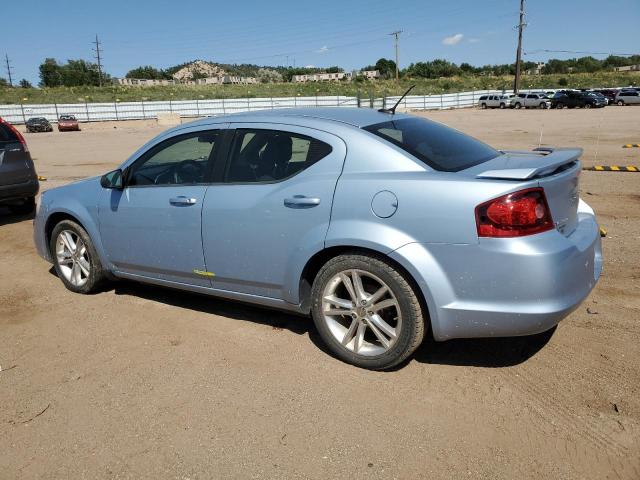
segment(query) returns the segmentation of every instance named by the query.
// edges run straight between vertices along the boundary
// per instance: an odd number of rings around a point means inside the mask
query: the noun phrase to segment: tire
[[[8,207],[11,213],[18,215],[26,215],[30,214],[34,211],[35,207],[35,197],[27,197],[22,204],[18,205],[9,205]]]
[[[624,106],[624,101],[622,100],[618,100],[617,103],[618,106]]]
[[[540,109],[547,109],[547,104],[546,102],[542,102],[539,106]]]
[[[520,109],[522,106],[520,102],[516,102],[514,105],[515,110],[516,109]]]
[[[505,109],[506,107],[505,103],[500,103],[500,104],[499,108],[501,109]]]
[[[67,289],[76,293],[88,294],[97,292],[105,281],[107,276],[101,264],[92,242],[86,231],[78,224],[70,220],[63,220],[55,226],[52,232],[49,247],[53,258],[55,271]],[[85,248],[84,253],[80,252],[74,261],[70,258],[75,250],[68,248],[61,236],[71,235],[71,241],[78,247],[80,240]],[[62,256],[71,261],[61,264]],[[75,277],[75,272],[79,272],[79,277]],[[80,257],[84,260],[81,264]]]
[[[564,109],[565,107],[565,105],[561,103],[558,103],[557,105],[557,109]]]
[[[486,103],[482,103],[481,105],[481,109],[487,109],[487,105]]]
[[[341,360],[361,368],[380,370],[392,368],[407,359],[417,348],[424,338],[425,324],[419,299],[407,279],[382,256],[353,253],[337,256],[326,263],[317,274],[312,287],[312,316],[320,336],[330,351]],[[364,293],[371,303],[363,303],[356,278],[360,278]],[[331,302],[328,298],[342,301],[341,305]],[[326,315],[331,310],[345,314]],[[342,279],[346,276],[351,289]],[[376,305],[388,304],[376,310]],[[387,344],[382,343],[380,335],[385,339]],[[378,298],[371,298],[384,291]]]

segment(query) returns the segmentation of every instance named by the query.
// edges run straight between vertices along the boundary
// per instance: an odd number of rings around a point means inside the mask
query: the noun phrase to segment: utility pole
[[[12,86],[13,86],[12,81],[12,69],[8,55],[9,54],[5,54],[6,70],[7,70],[9,85]]]
[[[515,71],[514,90],[514,94],[518,93],[520,84],[521,66],[522,37],[523,29],[526,25],[524,21],[524,17],[525,13],[524,8],[524,0],[520,0],[520,9],[518,29],[518,44],[517,49]]]
[[[399,78],[399,35],[404,31],[400,30],[398,30],[388,34],[394,36],[395,40],[395,72],[396,82]]]
[[[94,59],[95,57],[97,60],[98,71],[99,77],[99,86],[102,86],[102,80],[103,76],[102,74],[101,53],[100,44],[97,33],[96,36],[95,42],[91,42],[96,45],[95,46],[93,50],[95,53]]]

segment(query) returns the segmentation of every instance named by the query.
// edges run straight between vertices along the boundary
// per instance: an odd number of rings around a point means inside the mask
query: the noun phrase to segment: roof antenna
[[[415,86],[415,84],[409,87],[396,103],[393,107],[387,109],[383,108],[378,110],[378,112],[394,114],[396,109],[401,102]]]

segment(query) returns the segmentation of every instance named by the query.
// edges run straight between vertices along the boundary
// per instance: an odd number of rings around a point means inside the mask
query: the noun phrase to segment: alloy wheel
[[[89,253],[87,247],[84,242],[77,233],[71,230],[62,230],[56,240],[56,257],[59,268],[66,280],[76,287],[82,287],[89,279],[91,267]]]
[[[388,285],[378,277],[366,271],[354,269],[340,272],[328,281],[323,292],[322,303],[323,318],[329,330],[336,340],[346,349],[363,356],[375,356],[387,352],[394,344],[398,338],[402,327],[402,318],[398,301]]]

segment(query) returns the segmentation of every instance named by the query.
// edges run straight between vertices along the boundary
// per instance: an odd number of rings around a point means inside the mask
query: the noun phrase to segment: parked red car
[[[80,131],[79,123],[75,116],[71,115],[61,115],[58,120],[58,129],[60,132],[65,131]]]

